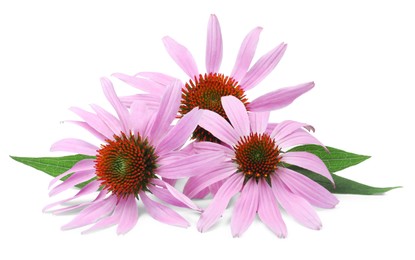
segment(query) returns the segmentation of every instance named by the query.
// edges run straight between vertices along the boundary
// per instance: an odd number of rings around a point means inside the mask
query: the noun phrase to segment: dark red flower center
[[[265,178],[269,182],[270,175],[276,170],[281,158],[279,149],[274,140],[267,134],[262,134],[252,133],[248,136],[243,136],[234,147],[235,151],[235,156],[234,160],[238,166],[238,171],[244,174],[246,181],[251,178],[258,180],[261,178]]]
[[[217,113],[229,121],[223,108],[221,102],[221,97],[231,95],[236,97],[246,105],[248,104],[244,91],[233,78],[222,75],[224,74],[211,73],[203,75],[199,75],[199,78],[195,78],[187,83],[183,89],[182,98],[180,109],[180,114],[183,115],[191,111],[193,108],[198,107],[201,109],[207,109]],[[199,141],[221,142],[209,132],[200,127],[197,127],[193,134],[193,138]]]
[[[107,144],[101,146],[101,148],[98,152],[95,166],[98,180],[102,180],[102,185],[117,196],[122,197],[133,194],[136,195],[142,190],[146,191],[149,183],[150,179],[155,178],[155,173],[157,158],[153,148],[146,139],[143,140],[139,134],[135,136],[131,134],[128,136],[121,132],[121,136],[114,135],[114,140],[106,140]]]

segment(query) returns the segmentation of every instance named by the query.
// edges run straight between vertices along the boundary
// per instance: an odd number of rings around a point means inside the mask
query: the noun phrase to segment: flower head
[[[287,47],[283,42],[260,58],[255,64],[251,65],[262,28],[258,27],[249,32],[242,43],[233,69],[230,74],[223,74],[220,70],[223,53],[223,47],[221,30],[219,22],[215,15],[211,15],[208,23],[206,53],[206,73],[200,72],[192,55],[188,49],[168,36],[163,38],[164,45],[172,58],[183,70],[189,78],[183,89],[182,99],[179,114],[184,115],[196,107],[216,112],[229,121],[221,105],[221,97],[231,95],[240,100],[249,111],[269,111],[281,108],[288,105],[301,95],[314,87],[313,81],[295,86],[280,89],[270,92],[251,101],[247,98],[245,92],[257,86],[274,69],[281,59]],[[144,72],[132,77],[118,72],[113,75],[131,85],[147,92],[146,94],[141,94],[125,98],[124,101],[128,104],[134,100],[140,99],[149,102],[156,108],[159,103],[158,94],[163,91],[163,86],[175,79],[162,73]],[[198,127],[192,135],[197,141],[219,141],[214,135],[202,128]]]
[[[303,144],[312,144],[323,145],[306,131],[312,129],[310,125],[288,120],[268,128],[268,113],[255,113],[247,112],[243,102],[232,96],[222,97],[222,104],[231,124],[215,112],[205,110],[198,124],[222,141],[223,145],[210,142],[198,142],[193,145],[197,152],[216,151],[225,154],[226,159],[210,169],[189,179],[184,188],[184,193],[192,197],[207,190],[214,190],[215,195],[210,205],[202,214],[196,227],[202,232],[210,228],[219,218],[233,196],[240,193],[235,205],[231,221],[232,234],[239,237],[251,224],[257,212],[262,221],[275,233],[281,237],[285,237],[287,233],[285,224],[281,216],[278,204],[289,214],[306,227],[320,230],[321,222],[311,205],[323,208],[332,208],[338,203],[337,199],[327,190],[312,180],[288,167],[292,165],[310,170],[325,177],[333,182],[331,175],[322,161],[315,155],[305,152],[289,152],[287,148]]]
[[[93,113],[77,108],[70,109],[83,119],[83,121],[71,121],[87,130],[100,140],[100,147],[88,142],[78,139],[64,139],[52,145],[51,151],[65,151],[89,155],[95,158],[81,160],[66,172],[52,180],[51,185],[66,176],[71,175],[66,180],[51,189],[50,195],[54,195],[59,193],[83,182],[90,181],[76,195],[67,199],[48,205],[44,210],[49,210],[56,206],[94,192],[98,192],[97,196],[93,201],[79,202],[74,205],[52,210],[55,214],[75,209],[82,209],[74,219],[62,228],[67,229],[93,224],[87,231],[118,224],[117,233],[126,233],[136,224],[138,217],[137,200],[141,200],[150,215],[157,220],[169,224],[185,227],[189,225],[187,221],[165,204],[185,207],[200,210],[191,200],[171,186],[168,181],[169,178],[189,177],[200,169],[210,165],[212,160],[217,160],[221,155],[213,155],[206,160],[205,155],[197,155],[187,156],[179,150],[185,143],[195,128],[201,115],[201,110],[195,108],[178,121],[176,125],[171,126],[180,105],[181,83],[176,81],[164,91],[161,104],[157,110],[148,109],[146,104],[139,101],[133,103],[128,111],[117,96],[110,81],[103,77],[102,82],[104,93],[116,112],[117,117],[96,105],[92,105]]]

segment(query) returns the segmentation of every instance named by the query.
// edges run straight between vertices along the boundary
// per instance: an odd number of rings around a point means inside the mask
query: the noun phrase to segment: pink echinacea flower
[[[231,229],[233,236],[240,236],[252,223],[256,215],[276,234],[280,237],[286,237],[287,229],[280,212],[279,205],[290,215],[301,224],[312,229],[321,229],[321,222],[312,206],[323,208],[332,208],[339,202],[329,191],[307,177],[287,167],[292,165],[307,169],[323,176],[333,182],[331,175],[322,161],[316,156],[307,152],[291,152],[286,149],[303,144],[312,144],[323,145],[305,129],[310,130],[314,129],[306,124],[293,121],[284,121],[270,128],[268,122],[269,112],[253,113],[247,111],[243,103],[233,96],[221,97],[224,110],[231,124],[215,112],[205,110],[198,125],[207,130],[220,140],[222,144],[210,142],[194,142],[194,149],[201,151],[215,151],[225,154],[226,160],[197,176],[190,177],[183,191],[191,197],[203,191],[211,185],[217,185],[217,190],[211,203],[202,214],[197,225],[198,230],[203,232],[209,229],[220,217],[227,206],[231,198],[240,193],[234,207],[231,222]]]
[[[257,112],[274,110],[282,108],[290,104],[297,98],[314,87],[314,81],[290,87],[283,88],[270,92],[251,101],[246,96],[246,92],[257,86],[267,75],[273,71],[281,59],[288,45],[282,43],[258,59],[255,64],[251,65],[262,28],[258,27],[249,32],[242,43],[232,71],[228,76],[220,72],[223,53],[223,47],[221,30],[219,22],[215,15],[211,15],[208,23],[206,53],[206,73],[200,72],[192,55],[187,48],[167,36],[163,38],[164,45],[172,58],[190,78],[183,89],[182,99],[179,114],[184,115],[188,113],[195,107],[211,110],[228,119],[221,104],[221,97],[231,95],[239,99],[249,111]],[[160,93],[164,91],[164,86],[169,84],[174,78],[161,73],[149,72],[142,72],[132,77],[118,72],[112,75],[135,87],[146,92],[145,94],[139,94],[122,98],[124,104],[130,105],[135,100],[145,100],[152,107],[157,107],[160,103]],[[219,142],[217,138],[203,128],[197,127],[192,136],[198,141],[208,141]]]
[[[70,229],[93,224],[86,232],[117,224],[117,234],[123,234],[134,228],[139,216],[137,201],[141,201],[150,216],[161,222],[186,228],[190,224],[181,216],[165,204],[200,210],[190,199],[163,180],[164,177],[174,178],[189,177],[200,169],[205,167],[222,156],[213,154],[207,158],[203,155],[186,156],[179,150],[186,142],[197,125],[202,112],[197,107],[179,120],[176,125],[171,126],[180,105],[180,101],[182,84],[178,81],[167,87],[163,95],[161,104],[157,110],[149,110],[145,103],[137,101],[128,109],[122,104],[115,92],[111,82],[104,77],[101,82],[106,97],[116,112],[117,117],[96,105],[91,105],[94,113],[77,108],[70,109],[85,121],[71,121],[87,130],[100,140],[101,147],[82,140],[70,138],[59,141],[52,145],[51,151],[64,151],[92,156],[96,158],[82,160],[77,163],[69,170],[52,180],[51,187],[62,178],[72,173],[66,180],[51,189],[50,196],[55,195],[86,181],[91,181],[74,196],[47,206],[44,210],[60,213],[77,209],[81,209],[74,219],[61,228]],[[98,191],[96,198],[92,200],[75,203],[75,199]],[[71,201],[72,205],[62,208],[52,209]]]

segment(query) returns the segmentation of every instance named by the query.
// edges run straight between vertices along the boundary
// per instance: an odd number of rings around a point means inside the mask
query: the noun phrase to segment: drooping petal
[[[249,119],[250,123],[251,131],[252,133],[256,133],[261,134],[265,132],[267,128],[269,117],[270,113],[267,111],[265,112],[248,112]]]
[[[273,193],[272,194],[272,189],[269,185],[265,180],[261,179],[258,184],[259,184],[259,195],[258,214],[261,220],[279,237],[286,237],[287,233],[287,229],[285,224],[282,218],[277,202]]]
[[[130,128],[129,113],[126,107],[122,104],[120,100],[116,94],[113,86],[110,80],[106,78],[101,78],[101,82],[104,93],[107,99],[114,108],[120,120],[123,132],[127,134]]]
[[[168,134],[163,137],[163,138],[157,146],[156,150],[158,155],[160,156],[164,154],[179,148],[183,146],[187,140],[188,140],[195,129],[200,119],[202,114],[202,110],[197,109],[199,108],[193,108],[189,113],[185,114],[169,132]]]
[[[278,123],[271,133],[270,136],[276,140],[278,144],[278,142],[285,137],[302,128],[302,127],[312,129],[314,132],[314,128],[304,123],[297,122],[295,121],[287,120],[282,122]]]
[[[161,204],[150,199],[145,193],[146,192],[140,192],[140,197],[148,213],[155,219],[163,223],[164,223],[181,227],[187,227],[191,225],[181,216],[178,213],[171,209]]]
[[[209,186],[209,190],[212,195],[215,196],[218,191],[224,183],[224,181],[225,183],[227,179],[228,178],[224,179],[215,183],[213,183],[213,184]]]
[[[49,188],[53,186],[54,183],[66,176],[74,172],[85,170],[90,170],[94,169],[94,165],[95,165],[94,159],[83,159],[85,160],[81,160],[74,164],[70,169],[54,178],[49,184]]]
[[[179,159],[169,164],[164,164],[157,168],[157,173],[161,176],[165,178],[177,179],[186,177],[190,177],[194,176],[199,175],[201,171],[207,171],[214,168],[223,161],[224,154],[220,152],[209,152],[211,153],[196,154]]]
[[[287,45],[282,43],[260,58],[252,67],[246,74],[244,78],[241,80],[240,85],[245,91],[250,89],[254,87],[259,83],[274,69],[281,59],[286,49]]]
[[[131,230],[136,224],[138,219],[138,210],[137,203],[135,197],[135,195],[130,195],[126,198],[120,199],[118,203],[121,203],[123,199],[125,201],[123,208],[124,206],[119,222],[117,229],[117,234],[124,234]]]
[[[206,210],[202,214],[197,224],[197,229],[201,232],[207,231],[219,218],[227,206],[231,198],[237,193],[241,190],[243,183],[243,176],[239,174],[235,174],[230,177],[227,180],[221,187]]]
[[[261,27],[257,27],[249,32],[243,41],[240,47],[239,51],[231,76],[233,78],[239,82],[243,79],[250,66],[252,60],[254,56],[262,29]]]
[[[113,211],[111,215],[102,218],[93,225],[88,229],[82,232],[82,234],[86,234],[100,229],[106,228],[119,223],[124,210],[125,203],[118,203]]]
[[[297,98],[308,91],[314,87],[314,82],[311,82],[289,87],[284,88],[273,91],[257,98],[248,104],[248,109],[255,112],[270,111],[280,109],[287,106],[293,102]]]
[[[86,122],[70,120],[66,120],[65,122],[71,123],[79,126],[83,128],[89,132],[97,138],[102,141],[104,141],[108,139],[109,138],[105,136],[96,130],[88,124]]]
[[[168,75],[162,73],[156,72],[140,72],[135,75],[137,77],[143,77],[151,80],[161,85],[162,86],[166,86],[171,84],[177,79]]]
[[[259,196],[258,192],[258,184],[253,180],[251,180],[246,183],[241,192],[241,194],[235,205],[232,215],[231,224],[231,232],[234,237],[238,237],[244,233],[252,223],[256,215],[258,208],[258,200]]]
[[[111,75],[134,87],[145,92],[154,94],[159,95],[163,93],[165,88],[163,86],[156,82],[146,79],[134,76],[130,76],[122,73],[115,73]]]
[[[149,185],[148,188],[153,195],[163,201],[171,205],[181,207],[188,207],[183,202],[179,200],[170,193],[167,188],[164,188],[159,186],[153,185]]]
[[[182,193],[177,190],[169,184],[161,180],[157,179],[153,179],[152,182],[153,184],[167,189],[173,197],[174,197],[188,207],[188,208],[193,209],[197,211],[201,211],[201,210],[195,203]]]
[[[235,145],[239,139],[239,135],[231,125],[222,117],[216,113],[209,110],[204,110],[201,120],[199,122],[199,126],[203,128],[208,131],[220,140],[231,146]]]
[[[161,100],[161,95],[147,94],[134,94],[136,95],[123,96],[119,97],[122,104],[129,108],[131,107],[133,103],[138,101],[146,103],[146,106],[151,110],[156,110],[159,108]]]
[[[52,213],[56,215],[69,212],[71,211],[83,209],[93,204],[103,200],[106,199],[106,196],[108,192],[108,190],[104,189],[102,189],[93,201],[81,202],[78,204],[73,205],[55,210],[52,211]]]
[[[218,152],[219,151],[224,152],[226,156],[234,156],[234,151],[226,146],[221,144],[205,141],[201,141],[199,142],[193,142],[192,145],[196,153],[201,153],[214,151]]]
[[[167,36],[163,38],[163,42],[167,51],[172,58],[176,63],[189,77],[193,79],[194,77],[199,75],[198,69],[195,61],[192,55],[188,50],[188,49],[171,38]]]
[[[176,116],[179,109],[180,104],[182,83],[179,81],[175,81],[172,85],[168,86],[162,98],[159,109],[156,115],[152,124],[151,129],[150,135],[152,140],[159,140],[169,129],[170,125]]]
[[[236,167],[231,162],[227,162],[219,165],[213,170],[203,174],[193,177],[189,178],[184,187],[183,192],[186,195],[190,198],[193,198],[203,190],[213,184],[224,179],[225,179],[237,171]]]
[[[78,184],[91,179],[95,177],[96,175],[95,173],[95,169],[90,169],[92,170],[88,170],[78,171],[73,174],[67,179],[62,183],[53,188],[49,193],[49,196],[53,196],[63,191],[73,187]]]
[[[222,38],[221,30],[219,22],[216,16],[212,14],[209,20],[207,33],[206,56],[206,68],[208,73],[213,73],[218,72],[221,64],[223,51]]]
[[[116,205],[117,201],[116,196],[111,196],[106,199],[93,203],[89,206],[84,209],[71,221],[62,227],[63,230],[71,229],[87,225],[93,223],[99,219],[111,213],[114,209]]]
[[[75,153],[88,155],[95,156],[97,152],[99,149],[98,147],[85,141],[79,139],[71,138],[66,138],[68,139],[63,139],[53,144],[50,149],[52,151],[63,151]]]
[[[317,139],[304,129],[297,129],[297,130],[285,137],[279,140],[279,146],[285,150],[286,148],[301,145],[310,144],[314,144],[319,145],[326,149],[324,145]]]
[[[334,181],[330,173],[324,163],[320,158],[313,154],[306,152],[288,152],[283,155],[283,156],[281,160],[283,162],[301,167],[302,168],[307,169],[323,176],[330,180],[333,184],[334,186]]]
[[[276,123],[268,123],[267,127],[266,128],[265,133],[269,134],[270,136],[271,134],[278,124]]]
[[[310,203],[315,206],[322,208],[332,208],[339,203],[338,199],[327,190],[319,184],[310,179],[303,175],[289,169],[283,168],[279,168],[279,177],[282,182],[289,188],[291,192],[300,196],[307,200]]]
[[[96,112],[98,117],[104,122],[113,133],[111,135],[109,139],[113,139],[112,138],[114,134],[119,135],[122,130],[120,121],[113,115],[101,107],[97,105],[93,104],[90,104],[91,108]]]
[[[90,126],[98,132],[108,138],[111,138],[114,134],[108,126],[98,116],[92,113],[86,111],[82,109],[76,107],[72,107],[68,110],[70,110],[76,114],[84,120]]]
[[[75,199],[89,194],[98,190],[101,184],[99,181],[92,181],[86,185],[75,195],[73,197],[58,201],[50,204],[44,207],[42,211],[45,212],[49,211],[52,208],[63,203],[65,203],[71,201]]]
[[[250,132],[250,128],[248,115],[246,109],[244,105],[240,100],[233,96],[225,96],[221,98],[222,105],[225,112],[233,127],[237,132],[239,136],[248,136]]]
[[[316,213],[310,204],[306,200],[301,197],[290,192],[283,182],[279,178],[275,173],[271,178],[272,184],[272,190],[278,201],[285,210],[290,215],[300,223],[305,226],[309,228],[319,230],[322,226],[321,221]]]

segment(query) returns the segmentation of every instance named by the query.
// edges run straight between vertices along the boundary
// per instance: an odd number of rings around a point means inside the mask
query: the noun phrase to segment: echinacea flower
[[[57,214],[75,209],[82,209],[74,219],[62,228],[69,229],[93,224],[87,231],[94,230],[117,224],[117,233],[122,234],[128,232],[137,223],[138,215],[137,199],[141,201],[149,214],[155,219],[161,222],[182,227],[186,227],[190,224],[181,216],[163,203],[200,210],[191,200],[164,181],[163,177],[177,177],[188,176],[209,165],[211,160],[217,160],[221,155],[213,155],[208,158],[200,155],[185,156],[179,150],[186,142],[195,128],[201,115],[201,110],[196,108],[178,121],[176,125],[171,126],[180,104],[181,82],[175,82],[167,88],[162,97],[161,105],[156,111],[147,109],[145,103],[139,102],[132,103],[130,111],[121,103],[115,92],[111,82],[104,77],[101,81],[105,95],[115,110],[118,118],[97,105],[90,105],[95,113],[88,112],[78,108],[70,109],[85,121],[72,121],[87,130],[100,140],[101,147],[79,139],[64,139],[52,145],[51,151],[65,151],[94,156],[96,159],[84,159],[75,164],[71,169],[52,180],[51,185],[66,176],[72,173],[65,181],[51,189],[50,195],[55,195],[85,181],[91,181],[74,196],[47,206],[45,211],[57,206],[94,192],[98,192],[97,197],[91,201],[84,202],[51,211]]]
[[[248,111],[269,111],[282,108],[290,104],[298,97],[314,87],[314,81],[290,87],[283,88],[270,92],[251,101],[246,96],[246,91],[253,89],[274,69],[281,59],[288,45],[282,43],[258,59],[255,64],[251,65],[262,28],[258,27],[249,32],[242,43],[233,69],[230,74],[223,74],[220,70],[223,53],[222,36],[219,21],[215,15],[211,15],[208,23],[206,53],[206,73],[200,72],[192,55],[188,49],[168,36],[163,38],[164,45],[172,58],[190,78],[184,86],[180,110],[181,115],[187,114],[195,107],[211,110],[228,120],[220,101],[221,97],[231,95],[236,97],[244,104]],[[127,105],[137,99],[144,100],[156,108],[160,101],[159,95],[163,90],[165,85],[175,79],[171,77],[160,73],[148,72],[143,72],[133,76],[117,73],[112,75],[131,85],[146,92],[146,94],[141,94],[125,97],[124,101]],[[217,138],[203,128],[197,127],[192,137],[199,141],[211,141],[218,142]]]
[[[309,125],[293,121],[284,121],[276,125],[271,131],[267,131],[269,112],[253,113],[247,112],[243,102],[232,96],[221,97],[223,107],[231,125],[220,115],[214,112],[205,110],[198,125],[211,133],[224,143],[220,144],[209,142],[198,142],[193,145],[196,149],[208,151],[215,151],[226,154],[226,159],[202,174],[189,179],[185,187],[185,193],[193,196],[215,183],[221,183],[211,203],[202,214],[197,225],[198,230],[202,232],[207,230],[219,219],[232,197],[240,193],[234,207],[231,222],[231,229],[233,236],[240,236],[252,223],[257,213],[262,221],[276,234],[280,237],[285,237],[287,233],[286,226],[281,216],[278,204],[290,215],[300,223],[305,226],[312,229],[321,229],[321,222],[311,205],[323,208],[332,208],[339,202],[329,191],[307,177],[287,167],[293,165],[310,170],[325,177],[333,182],[331,175],[323,162],[316,156],[307,152],[291,152],[286,149],[303,144],[313,144],[322,145],[317,139],[308,133],[305,129],[313,129]]]

